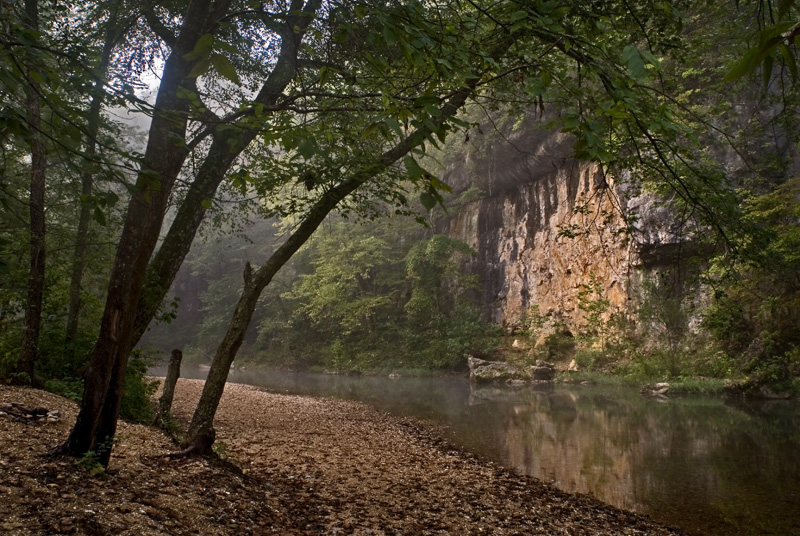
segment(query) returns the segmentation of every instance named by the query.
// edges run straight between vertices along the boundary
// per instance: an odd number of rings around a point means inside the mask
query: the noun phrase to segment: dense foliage
[[[463,272],[463,261],[474,254],[466,245],[443,236],[423,232],[412,218],[396,218],[372,225],[356,225],[343,221],[330,222],[287,266],[283,278],[262,295],[251,330],[236,362],[240,366],[259,365],[351,372],[404,371],[465,367],[467,353],[484,353],[494,342],[494,330],[480,318],[475,278]],[[230,261],[244,254],[255,259],[276,230],[269,220],[248,227],[247,238],[230,236],[197,244],[176,281],[175,295],[187,295],[180,302],[175,322],[152,327],[144,342],[167,352],[172,346],[186,347],[187,359],[207,363],[227,323],[241,280],[240,265]]]

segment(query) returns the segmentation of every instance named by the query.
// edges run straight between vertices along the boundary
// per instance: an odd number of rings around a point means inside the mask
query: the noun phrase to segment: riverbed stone
[[[502,382],[507,383],[519,380],[530,381],[532,378],[532,370],[523,368],[510,363],[482,360],[470,356],[468,360],[471,381],[478,383]]]
[[[645,385],[641,390],[641,393],[645,396],[657,398],[666,398],[671,388],[671,384],[664,382],[659,383]]]
[[[547,367],[540,367],[538,366],[533,368],[533,379],[537,381],[552,381],[555,371],[553,368]]]

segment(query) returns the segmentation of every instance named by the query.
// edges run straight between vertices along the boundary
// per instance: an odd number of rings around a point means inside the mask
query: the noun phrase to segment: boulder
[[[552,381],[555,374],[555,365],[551,363],[541,360],[537,360],[535,365],[532,370],[532,375],[534,380],[539,381]]]
[[[483,360],[476,358],[470,356],[468,360],[470,371],[470,380],[477,383],[506,382],[506,383],[518,380],[530,381],[532,376],[531,371],[514,365],[509,363]]]
[[[567,370],[570,372],[575,372],[579,371],[579,368],[577,363],[575,359],[572,359],[569,364]]]
[[[520,339],[514,339],[513,343],[512,344],[512,348],[519,350],[526,350],[528,349],[528,345],[524,342],[519,340]]]
[[[662,383],[650,384],[646,385],[641,389],[641,393],[645,396],[656,398],[663,399],[667,398],[667,395],[671,387],[669,383],[664,382]]]

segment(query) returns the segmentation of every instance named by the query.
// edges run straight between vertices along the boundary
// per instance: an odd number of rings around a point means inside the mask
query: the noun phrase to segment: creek
[[[261,386],[272,392],[358,400],[392,414],[422,418],[443,426],[448,440],[463,449],[522,473],[550,482],[566,491],[590,494],[607,503],[648,515],[660,522],[699,535],[800,535],[800,402],[729,402],[713,397],[678,397],[663,401],[643,398],[636,390],[615,386],[554,385],[517,388],[472,388],[465,378],[411,378],[361,377],[267,371],[232,371],[228,381]],[[181,377],[204,378],[205,371],[185,366]],[[154,369],[154,375],[164,375],[163,369]]]

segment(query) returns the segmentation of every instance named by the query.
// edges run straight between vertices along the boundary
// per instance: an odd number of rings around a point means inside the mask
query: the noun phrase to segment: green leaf
[[[211,208],[212,207],[212,203],[211,199],[204,199],[201,201],[201,205],[203,209],[207,210]]]
[[[330,77],[331,69],[326,66],[322,66],[319,71],[318,82],[320,85],[324,85]]]
[[[438,105],[440,101],[439,97],[435,95],[424,95],[415,99],[413,103],[413,107],[423,107],[427,105]]]
[[[388,46],[392,46],[396,43],[397,39],[393,29],[388,25],[383,26],[383,34],[384,40]]]
[[[732,68],[728,71],[723,79],[724,82],[732,82],[741,78],[750,72],[751,72],[750,65],[753,58],[759,49],[755,48],[747,51],[738,62],[736,62]]]
[[[570,12],[571,8],[567,6],[563,6],[556,9],[550,13],[550,17],[556,20],[559,20],[563,18]]]
[[[441,111],[438,107],[434,105],[428,104],[429,105],[425,105],[424,109],[430,116],[434,117],[438,117],[442,115]]]
[[[652,65],[658,69],[660,69],[661,64],[657,58],[648,50],[644,49],[641,49],[638,51],[641,56],[648,64]]]
[[[189,53],[184,55],[184,60],[191,61],[199,59],[207,59],[211,53],[215,40],[214,35],[209,33],[201,36],[198,40],[193,50]]]
[[[215,54],[211,56],[210,61],[214,68],[219,74],[235,84],[241,84],[235,68],[228,58],[221,54]]]
[[[452,188],[447,184],[437,178],[431,175],[429,178],[431,186],[436,189],[450,193],[452,193]]]
[[[404,159],[404,164],[409,176],[410,180],[415,180],[419,178],[426,173],[424,169],[408,154]]]
[[[317,151],[317,146],[316,142],[313,138],[309,137],[305,139],[298,145],[297,150],[298,154],[306,160],[312,158]]]
[[[472,125],[469,123],[457,117],[453,117],[449,119],[452,123],[463,128],[469,129]]]
[[[378,128],[379,122],[373,122],[364,129],[361,134],[359,138],[363,140],[368,138],[373,135]]]
[[[626,63],[629,72],[634,79],[641,79],[646,74],[645,63],[638,49],[635,46],[629,45],[623,49],[622,58]]]
[[[428,211],[432,210],[437,204],[437,200],[434,196],[427,192],[420,193],[420,201],[424,208]]]
[[[580,118],[576,115],[568,115],[563,117],[562,124],[562,131],[571,131],[577,128],[580,124]]]
[[[224,41],[218,39],[214,41],[214,46],[220,50],[228,51],[230,54],[237,55],[241,52],[233,45]]]
[[[772,55],[769,55],[764,58],[762,69],[762,78],[765,92],[768,89],[771,78],[774,63],[774,59]]]
[[[511,22],[517,22],[528,18],[528,11],[524,10],[519,10],[511,14]]]
[[[106,226],[106,220],[105,213],[99,207],[95,207],[94,211],[93,212],[93,218],[96,222],[102,226]]]
[[[109,191],[104,194],[104,203],[108,206],[114,206],[117,202],[119,199],[118,195],[113,192]]]
[[[793,54],[790,48],[786,44],[782,44],[779,48],[782,55],[791,75],[793,84],[797,82],[798,72],[797,63]]]
[[[191,78],[195,78],[204,75],[208,70],[211,65],[211,59],[204,59],[195,64],[188,76]]]

